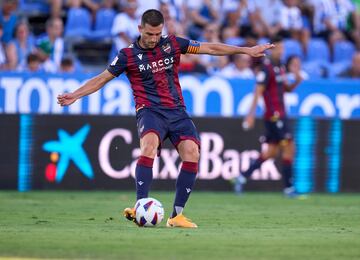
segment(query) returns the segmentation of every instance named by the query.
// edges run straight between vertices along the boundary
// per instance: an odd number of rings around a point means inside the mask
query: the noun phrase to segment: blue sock
[[[181,214],[186,203],[191,193],[195,181],[198,168],[198,163],[194,162],[188,162],[184,161],[181,170],[177,179],[176,186],[176,192],[175,201],[173,207],[173,209],[172,218],[179,214]]]
[[[140,156],[138,160],[135,172],[136,180],[136,188],[137,200],[148,197],[149,190],[151,182],[152,182],[153,174],[152,172],[153,162],[154,159],[144,156]]]
[[[282,176],[285,188],[292,187],[293,185],[293,174],[292,170],[293,166],[292,161],[288,159],[283,159],[282,166]]]
[[[249,178],[255,170],[259,169],[262,164],[264,161],[264,159],[260,156],[259,158],[252,162],[251,163],[248,169],[244,172],[242,174],[244,177]]]

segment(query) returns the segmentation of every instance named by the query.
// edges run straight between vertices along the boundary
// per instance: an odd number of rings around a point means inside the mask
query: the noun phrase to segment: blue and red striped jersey
[[[179,107],[185,107],[184,101],[179,81],[178,70],[181,54],[190,53],[196,53],[200,47],[200,43],[198,42],[170,35],[171,36],[162,36],[156,47],[152,49],[145,49],[141,48],[138,42],[139,39],[126,48],[121,49],[113,61],[106,69],[116,77],[125,72],[130,82],[137,109],[144,107],[174,108]]]
[[[275,120],[286,117],[286,114],[284,102],[285,84],[286,80],[285,67],[282,65],[273,65],[269,59],[265,59],[261,68],[256,77],[257,84],[262,85],[265,87],[263,94],[264,101],[265,105],[265,109],[264,118],[267,120]]]

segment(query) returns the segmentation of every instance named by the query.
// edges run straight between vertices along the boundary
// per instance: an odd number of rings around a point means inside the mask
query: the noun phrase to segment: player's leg
[[[173,212],[172,217],[182,213],[184,207],[191,193],[196,177],[198,170],[199,150],[198,146],[194,141],[190,140],[184,140],[177,146],[179,154],[182,160],[182,165],[176,184],[176,193]]]
[[[191,140],[184,140],[179,143],[177,147],[180,156],[182,160],[182,166],[178,177],[176,183],[176,193],[174,202],[173,207],[173,212],[171,217],[168,221],[168,226],[193,227],[197,227],[197,225],[184,217],[182,213],[186,203],[188,200],[193,188],[195,182],[198,169],[199,152],[199,148],[198,144]]]
[[[282,151],[282,171],[281,171],[284,184],[284,195],[289,197],[293,197],[297,196],[297,194],[294,188],[293,183],[293,162],[295,150],[295,145],[292,139],[288,140],[284,140],[281,145]]]
[[[198,170],[199,152],[199,147],[200,143],[198,134],[194,124],[190,118],[184,110],[179,110],[174,113],[174,118],[170,124],[169,137],[174,146],[176,146],[182,161],[182,165],[176,184],[176,193],[173,208],[173,212],[171,218],[168,219],[167,225],[173,227],[196,227],[198,226],[184,217],[182,213],[186,203],[188,200],[193,188]]]
[[[148,197],[150,187],[153,177],[153,162],[159,148],[161,142],[166,134],[166,127],[162,119],[154,112],[150,110],[146,109],[141,109],[137,114],[137,121],[138,135],[140,139],[140,146],[141,154],[138,160],[135,171],[136,193],[136,198],[137,200]],[[126,218],[135,222],[135,208],[126,208],[124,211],[124,215]]]
[[[260,157],[255,160],[251,162],[249,168],[245,171],[240,173],[238,177],[235,180],[234,191],[238,194],[242,193],[243,189],[243,186],[251,176],[255,170],[259,169],[264,161],[271,158],[275,158],[279,151],[279,138],[278,127],[276,123],[270,120],[265,120],[264,123],[265,129],[265,133],[263,142],[267,143],[268,145],[267,149],[262,151]]]
[[[140,146],[141,154],[137,162],[135,171],[136,183],[136,188],[137,200],[148,197],[149,190],[153,177],[153,171],[152,171],[154,159],[157,153],[158,148],[160,144],[159,138],[157,134],[153,132],[149,132],[143,136],[140,140]]]
[[[249,168],[241,174],[246,178],[250,178],[254,171],[260,168],[263,162],[271,158],[275,158],[277,155],[279,151],[279,147],[277,143],[270,143],[269,142],[268,147],[265,151],[261,152],[261,154],[259,158],[252,162],[250,164]]]

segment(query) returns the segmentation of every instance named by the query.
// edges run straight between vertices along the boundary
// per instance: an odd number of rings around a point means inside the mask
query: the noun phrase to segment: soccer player
[[[98,90],[115,77],[125,72],[130,82],[135,101],[138,133],[140,140],[141,155],[138,160],[136,168],[136,190],[137,200],[148,197],[149,189],[153,178],[152,169],[154,159],[161,147],[161,143],[168,137],[177,150],[182,161],[182,166],[176,184],[176,191],[172,214],[166,225],[170,227],[182,227],[197,228],[196,224],[187,219],[182,213],[193,187],[198,169],[199,151],[200,142],[196,128],[186,111],[178,76],[178,68],[181,54],[189,53],[194,54],[229,55],[243,53],[256,57],[264,56],[264,51],[273,47],[272,43],[250,47],[239,47],[216,43],[202,43],[177,37],[173,35],[162,36],[162,31],[164,24],[163,14],[157,10],[151,9],[143,13],[139,27],[140,37],[128,47],[121,49],[107,69],[87,82],[74,92],[58,95],[58,103],[63,106],[70,105],[80,98]],[[123,213],[126,218],[135,222],[135,208],[126,208]]]
[[[240,173],[239,177],[235,181],[235,192],[241,193],[243,185],[256,169],[260,168],[261,164],[268,159],[276,157],[281,149],[282,155],[282,174],[284,185],[284,195],[288,197],[294,197],[298,196],[293,185],[293,175],[292,171],[294,152],[295,148],[291,133],[288,125],[284,103],[284,93],[293,91],[302,81],[300,73],[296,73],[294,82],[290,84],[287,81],[285,67],[281,63],[281,59],[284,49],[283,43],[281,37],[273,37],[272,42],[276,45],[271,51],[269,59],[264,59],[256,76],[256,85],[251,106],[248,114],[243,124],[244,129],[249,129],[254,127],[254,120],[258,99],[262,96],[264,100],[265,108],[264,118],[265,130],[265,141],[268,145],[267,149],[261,153],[260,157],[251,163],[248,169],[244,172]]]

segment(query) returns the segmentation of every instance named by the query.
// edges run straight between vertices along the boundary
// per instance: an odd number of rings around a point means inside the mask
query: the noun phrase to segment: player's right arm
[[[67,106],[72,104],[78,99],[91,94],[97,91],[102,88],[105,84],[125,71],[127,64],[127,57],[121,50],[110,65],[103,72],[87,81],[86,83],[75,91],[71,93],[66,93],[58,95],[57,99],[59,104],[62,106]]]
[[[75,91],[71,93],[66,93],[58,95],[57,100],[58,98],[58,103],[62,106],[66,106],[70,105],[76,101],[76,100],[81,98],[87,95],[89,95],[95,92],[101,88],[108,82],[114,78],[114,75],[112,74],[107,70],[105,70],[105,71],[96,76],[92,78],[88,81],[82,86]]]
[[[253,95],[253,97],[248,114],[245,119],[243,123],[243,128],[245,129],[249,129],[254,127],[255,123],[255,117],[257,104],[259,99],[263,94],[266,88],[269,76],[268,71],[265,66],[262,66],[260,70],[256,75],[256,83]]]
[[[243,128],[246,129],[250,129],[254,127],[255,123],[255,116],[257,104],[260,97],[262,96],[265,89],[265,86],[262,84],[256,84],[255,91],[254,89],[253,97],[250,108],[248,114],[245,119],[243,124]]]

